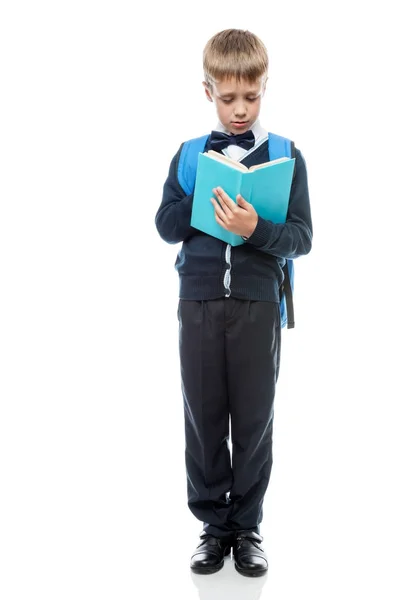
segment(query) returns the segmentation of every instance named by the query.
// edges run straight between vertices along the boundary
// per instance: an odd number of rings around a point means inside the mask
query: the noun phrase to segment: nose
[[[240,117],[244,117],[246,113],[246,107],[244,102],[237,102],[239,103],[235,104],[234,111],[235,116],[239,118]]]

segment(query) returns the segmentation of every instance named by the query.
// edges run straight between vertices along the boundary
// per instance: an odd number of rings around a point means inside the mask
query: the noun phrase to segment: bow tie
[[[223,149],[230,145],[237,145],[247,150],[253,147],[255,142],[255,138],[253,132],[249,130],[242,134],[232,135],[226,134],[222,132],[213,130],[215,131],[212,131],[209,139],[209,143],[212,150],[218,151]]]

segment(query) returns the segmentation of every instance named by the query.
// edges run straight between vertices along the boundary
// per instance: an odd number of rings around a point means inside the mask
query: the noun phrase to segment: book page
[[[252,171],[262,168],[272,166],[277,163],[284,162],[288,160],[292,160],[287,157],[284,157],[276,159],[275,160],[264,163],[257,165],[252,166],[247,170]]]
[[[209,157],[223,163],[228,165],[238,170],[245,172],[249,171],[249,170],[246,166],[239,162],[213,150],[211,150],[203,154]]]

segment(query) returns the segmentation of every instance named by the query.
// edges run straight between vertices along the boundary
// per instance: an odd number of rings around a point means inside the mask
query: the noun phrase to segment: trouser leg
[[[258,532],[263,515],[262,505],[269,481],[272,465],[272,440],[275,387],[279,371],[281,335],[279,304],[268,302],[259,302],[232,300],[231,305],[231,316],[226,322],[226,359],[229,405],[231,417],[233,485],[230,494],[232,505],[229,522],[231,529],[252,529]]]
[[[184,406],[185,438],[185,458],[187,478],[188,505],[193,515],[203,522],[205,531],[214,535],[222,536],[230,534],[227,522],[230,509],[229,491],[232,485],[231,459],[228,445],[229,433],[229,413],[226,380],[225,341],[225,299],[201,302],[181,300],[179,304],[179,343],[182,387]]]

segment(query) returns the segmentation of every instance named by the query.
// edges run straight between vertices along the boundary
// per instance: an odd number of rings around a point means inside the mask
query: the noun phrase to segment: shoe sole
[[[216,565],[207,567],[199,567],[193,566],[190,567],[192,571],[196,574],[211,574],[215,573],[219,571],[223,568],[225,560],[223,559],[221,562]],[[231,549],[227,548],[224,553],[224,557],[230,555],[231,553]]]

